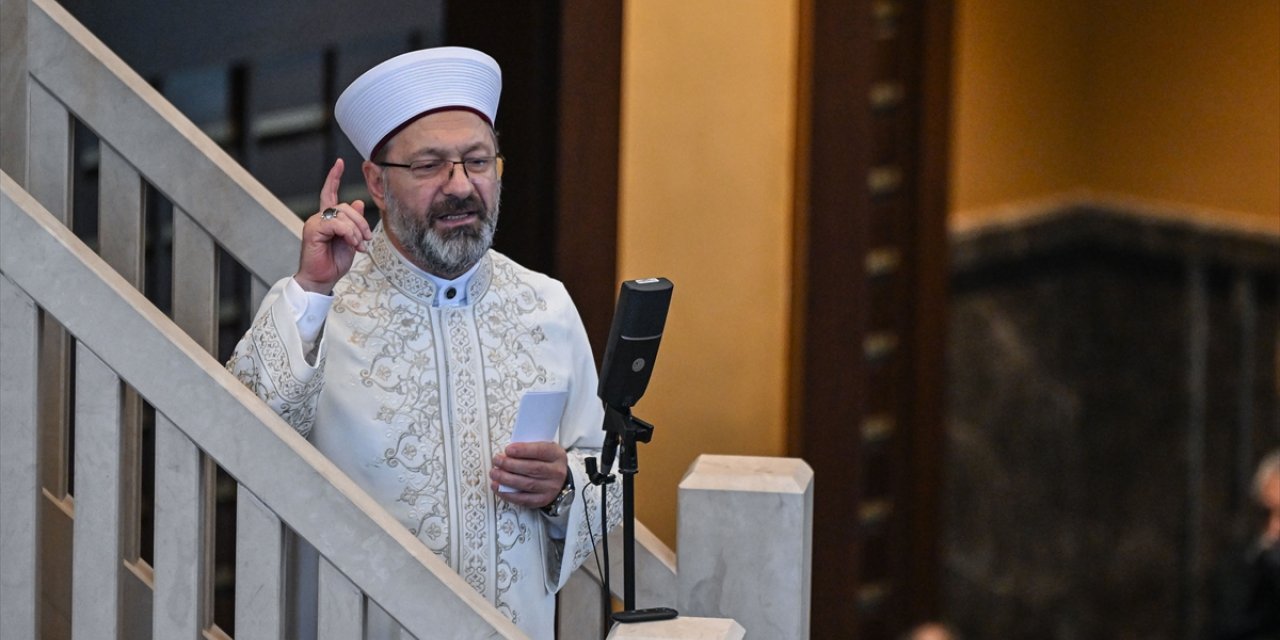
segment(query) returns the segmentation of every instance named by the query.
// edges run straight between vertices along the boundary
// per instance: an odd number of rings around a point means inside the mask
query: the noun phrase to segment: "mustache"
[[[474,193],[464,198],[453,196],[448,196],[430,205],[427,212],[428,220],[434,220],[443,216],[461,213],[475,213],[481,219],[487,218],[488,212],[478,195]]]

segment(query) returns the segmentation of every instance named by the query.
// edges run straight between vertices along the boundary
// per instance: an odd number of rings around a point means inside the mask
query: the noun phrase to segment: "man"
[[[366,187],[382,213],[382,223],[372,231],[364,220],[364,202],[338,200],[343,161],[337,159],[321,190],[320,211],[304,223],[298,273],[273,286],[227,367],[357,482],[516,625],[536,639],[554,636],[554,595],[598,541],[599,491],[588,482],[582,462],[597,452],[603,433],[594,362],[581,320],[562,285],[489,249],[498,217],[503,164],[494,127],[501,85],[501,71],[492,57],[467,48],[445,47],[408,53],[383,62],[356,79],[337,100],[335,117],[362,156]],[[510,443],[522,397],[543,392],[566,393],[555,441]],[[394,628],[370,609],[370,636],[395,636]]]
[[[1280,640],[1280,448],[1265,456],[1258,466],[1253,480],[1252,493],[1261,514],[1259,527],[1252,532],[1243,549],[1233,549],[1218,570],[1210,636],[1216,640]]]

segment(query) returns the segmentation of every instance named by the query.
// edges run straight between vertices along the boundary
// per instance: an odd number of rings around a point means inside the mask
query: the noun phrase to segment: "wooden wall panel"
[[[938,615],[939,466],[942,460],[942,354],[945,293],[946,117],[951,14],[949,3],[809,0],[802,11],[796,217],[789,440],[790,454],[806,458],[816,472],[812,633],[817,637],[893,638],[915,622]]]

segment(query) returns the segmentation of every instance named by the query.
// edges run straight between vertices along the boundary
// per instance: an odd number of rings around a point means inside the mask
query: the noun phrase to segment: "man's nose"
[[[464,197],[470,194],[474,189],[474,185],[470,180],[462,163],[456,163],[451,166],[450,171],[445,182],[442,187],[443,192],[448,195],[460,197]]]

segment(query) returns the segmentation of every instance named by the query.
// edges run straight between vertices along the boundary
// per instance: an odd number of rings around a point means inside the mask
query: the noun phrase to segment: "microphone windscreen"
[[[644,393],[651,376],[670,303],[673,286],[667,278],[651,278],[623,282],[605,351],[597,395],[607,404],[617,408],[632,407]]]

